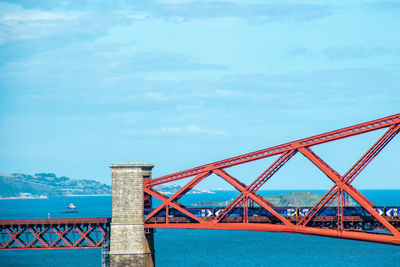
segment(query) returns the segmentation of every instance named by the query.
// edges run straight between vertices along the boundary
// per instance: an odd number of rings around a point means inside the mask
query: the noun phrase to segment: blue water
[[[200,230],[158,229],[155,234],[156,266],[275,266],[279,265],[292,266],[398,266],[400,261],[400,246],[389,245],[304,235],[245,231]],[[0,200],[0,219],[17,218],[47,218],[50,214],[50,218],[81,217],[111,217],[111,197],[69,197],[67,198],[57,198],[30,200]],[[101,266],[101,249],[78,249],[66,250],[0,251],[0,266],[61,266],[72,265],[77,267],[90,266]],[[377,206],[400,206],[400,190],[365,190],[361,192]],[[201,200],[225,201],[235,197],[237,192],[219,192],[215,194],[186,195],[181,201],[188,206]],[[65,214],[61,213],[70,203],[74,203],[81,213],[75,214]],[[263,195],[284,193],[289,191],[268,191],[259,193]]]

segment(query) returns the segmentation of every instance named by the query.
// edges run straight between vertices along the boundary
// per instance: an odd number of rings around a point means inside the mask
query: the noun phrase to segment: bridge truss
[[[64,249],[87,248],[100,248],[104,247],[109,239],[110,229],[110,218],[71,218],[67,219],[24,219],[0,220],[0,250],[36,249]]]
[[[383,212],[351,185],[354,180],[396,135],[400,130],[400,114],[387,117],[280,145],[220,161],[153,179],[144,179],[145,208],[151,208],[151,196],[163,201],[144,218],[146,228],[224,229],[229,230],[248,230],[307,234],[376,242],[400,245],[400,214],[388,214]],[[109,239],[111,218],[70,218],[68,219],[22,219],[0,220],[0,250],[30,249],[103,248]],[[326,175],[334,184],[315,206],[309,209],[307,213],[294,216],[284,216],[277,212],[273,205],[259,195],[257,191],[283,166],[297,153],[302,154]],[[216,174],[239,191],[238,196],[220,212],[210,217],[197,216],[177,201],[211,174]],[[345,174],[341,175],[315,154],[311,147],[321,144],[377,130],[386,128],[385,132]],[[230,167],[270,157],[277,156],[275,161],[249,185],[244,184],[226,171]],[[177,192],[169,197],[157,191],[155,186],[179,180],[190,177],[192,179]],[[370,216],[343,216],[348,195],[367,212]],[[249,217],[249,210],[254,202],[272,216]],[[322,211],[332,205],[335,200],[337,205],[337,216],[322,216]],[[229,216],[237,207],[243,211],[243,215],[238,217]],[[179,211],[182,216],[169,217],[170,211]],[[164,217],[159,216],[161,211],[165,212]]]
[[[400,236],[398,218],[388,217],[378,213],[374,205],[352,185],[353,181],[396,135],[400,130],[400,114],[391,116],[306,138],[201,166],[153,179],[144,180],[144,189],[145,197],[152,196],[163,202],[145,217],[145,227],[150,228],[176,228],[209,229],[250,230],[308,234],[385,243],[400,245]],[[256,193],[272,176],[294,156],[298,153],[302,154],[326,175],[334,184],[322,198],[304,216],[290,217],[283,216],[273,209],[273,205]],[[238,196],[216,216],[210,219],[197,216],[188,211],[187,207],[177,201],[211,174],[215,174],[230,184],[239,191]],[[374,131],[386,128],[384,133],[346,173],[341,175],[316,154],[311,148],[317,145]],[[249,185],[246,185],[228,173],[227,168],[266,158],[274,156],[279,157]],[[363,218],[357,218],[349,224],[349,218],[343,215],[343,209],[349,196],[371,215],[367,221]],[[174,194],[169,197],[157,191],[154,187],[163,184],[191,177],[190,181]],[[273,215],[274,219],[269,222],[254,222],[254,218],[248,216],[249,203],[255,203]],[[330,218],[331,223],[321,222],[320,212],[329,206],[336,200],[337,206],[337,216]],[[234,221],[228,216],[234,209],[240,207],[243,211],[243,215],[239,221]],[[182,219],[170,218],[169,213],[172,208],[182,213]],[[160,211],[165,211],[165,216],[161,221],[159,217]],[[372,225],[372,227],[356,227],[362,225]]]

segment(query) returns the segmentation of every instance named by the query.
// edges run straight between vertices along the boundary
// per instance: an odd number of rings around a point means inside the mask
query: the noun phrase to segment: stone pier
[[[152,267],[155,265],[154,256],[154,242],[152,229],[144,229],[143,211],[145,202],[146,207],[151,207],[151,197],[143,194],[143,179],[151,179],[153,165],[141,163],[125,163],[123,164],[114,164],[110,165],[112,172],[112,214],[109,258],[111,267],[129,266],[142,267]]]

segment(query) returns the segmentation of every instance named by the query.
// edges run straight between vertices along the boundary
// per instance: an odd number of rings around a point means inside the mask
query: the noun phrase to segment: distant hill
[[[64,176],[58,177],[52,173],[38,173],[33,175],[17,173],[11,174],[0,174],[0,198],[11,197],[36,197],[40,196],[45,197],[68,196],[73,195],[111,195],[111,186],[92,180],[82,179],[84,180],[71,179]]]
[[[306,192],[293,192],[291,193],[282,194],[276,195],[270,195],[262,197],[277,207],[310,207],[315,205],[324,195],[320,193]],[[222,202],[206,201],[201,201],[191,206],[210,207],[225,207],[229,205],[232,200]],[[354,206],[357,204],[353,201],[349,200],[348,206]],[[337,206],[337,201],[335,200],[331,206]],[[260,206],[255,203],[255,208]]]
[[[11,174],[0,174],[0,198],[27,198],[50,197],[79,195],[112,195],[111,186],[101,183],[97,181],[84,179],[80,180],[76,179],[71,179],[64,176],[58,177],[53,173],[37,173],[33,175],[18,173]],[[160,192],[167,195],[172,195],[182,187],[178,185],[159,185],[154,188]],[[213,194],[214,192],[207,190],[197,189],[193,189],[188,192],[190,194],[199,194],[204,193]]]
[[[266,200],[278,207],[282,206],[283,207],[292,207],[309,206],[313,206],[322,198],[324,194],[319,193],[305,192],[291,192],[293,193],[289,193],[277,195],[270,195],[265,197]]]

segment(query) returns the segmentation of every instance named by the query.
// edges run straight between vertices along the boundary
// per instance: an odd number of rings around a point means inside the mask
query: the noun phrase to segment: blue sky
[[[123,162],[147,162],[155,164],[155,177],[244,153],[400,112],[400,35],[400,2],[380,1],[189,1],[182,0],[160,1],[84,1],[29,0],[25,1],[0,1],[0,173],[22,173],[52,172],[73,178],[85,178],[110,183],[111,173],[108,164]],[[262,189],[324,189],[333,184],[301,156],[297,156]],[[400,143],[398,136],[354,183],[361,188],[400,188],[397,166],[400,158]],[[346,171],[379,136],[380,132],[314,148],[318,154],[342,174]],[[256,177],[267,165],[268,161],[227,170],[247,183]],[[214,177],[198,186],[205,188],[226,187]]]

